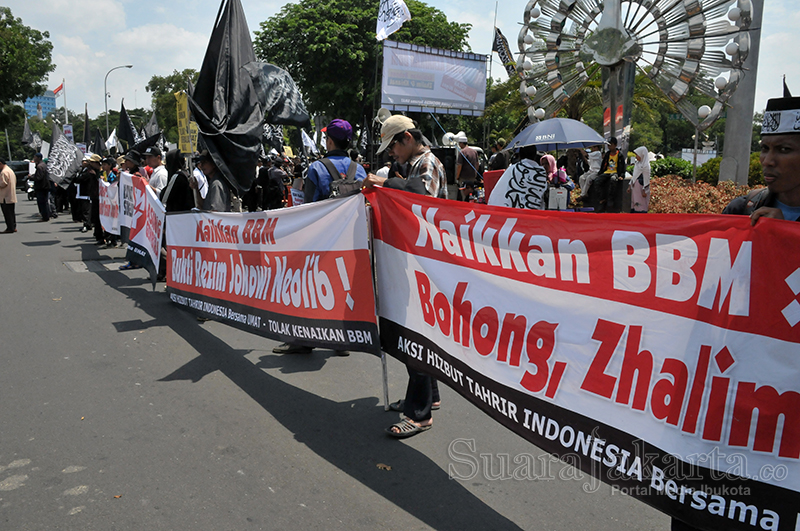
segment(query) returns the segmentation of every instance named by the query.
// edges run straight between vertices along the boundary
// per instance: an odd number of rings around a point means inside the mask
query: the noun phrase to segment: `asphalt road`
[[[97,248],[67,214],[47,223],[37,222],[36,204],[21,196],[17,207],[18,233],[0,238],[0,530],[206,530],[289,529],[364,530],[387,529],[492,530],[668,530],[670,519],[646,505],[589,480],[572,467],[558,463],[443,387],[443,408],[435,413],[433,430],[401,442],[383,432],[398,416],[383,409],[380,359],[360,352],[343,359],[324,349],[304,356],[273,355],[274,342],[215,322],[202,322],[170,303],[161,282],[154,292],[143,270],[119,272],[124,250]],[[403,365],[390,358],[390,398],[402,398],[407,380]]]

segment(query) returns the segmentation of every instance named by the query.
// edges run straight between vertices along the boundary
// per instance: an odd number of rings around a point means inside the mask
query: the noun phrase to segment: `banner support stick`
[[[373,291],[375,295],[375,307],[377,312],[378,302],[378,295],[377,276],[375,273],[375,268],[373,242],[372,231],[372,207],[368,202],[366,206],[367,216],[367,225],[369,237],[368,241],[371,267],[372,269]],[[382,369],[382,383],[383,389],[384,411],[389,411],[388,368],[386,353],[381,349],[380,353]],[[380,320],[376,319],[377,324],[380,338]]]

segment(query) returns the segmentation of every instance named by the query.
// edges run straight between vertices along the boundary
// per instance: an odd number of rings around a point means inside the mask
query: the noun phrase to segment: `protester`
[[[383,178],[373,174],[369,174],[364,182],[367,187],[378,185],[434,197],[447,199],[447,186],[445,169],[441,163],[424,143],[422,133],[414,124],[410,118],[400,115],[395,115],[386,120],[381,129],[381,137],[382,141],[378,152],[387,151],[399,166],[408,165],[408,173],[406,178],[399,176],[400,171],[390,171],[390,175],[398,175],[387,178]]]
[[[762,125],[761,150],[760,158],[765,182],[767,187],[735,199],[724,209],[723,214],[732,214],[749,215],[753,225],[762,217],[795,221],[800,220],[800,132],[794,128],[795,117],[800,110],[800,97],[787,96],[768,100]]]
[[[350,178],[362,183],[366,176],[365,170],[352,159],[347,151],[352,138],[352,127],[348,121],[341,119],[334,119],[322,130],[326,135],[326,155],[323,159],[314,162],[309,166],[304,185],[304,203],[308,203],[323,200],[330,196],[332,183],[340,179]],[[288,343],[284,343],[272,349],[274,353],[283,354],[309,354],[314,350],[310,347]],[[334,353],[339,356],[349,356],[349,351],[338,350]]]
[[[86,233],[93,228],[91,217],[90,180],[89,168],[88,163],[91,155],[86,155],[83,159],[81,168],[73,181],[75,188],[75,193],[74,208],[76,212],[73,213],[73,220],[77,220],[82,223],[81,233]]]
[[[544,209],[544,202],[545,192],[548,188],[547,173],[541,165],[534,161],[538,159],[535,146],[527,146],[520,148],[519,152],[520,160],[512,165],[505,171],[496,184],[488,200],[489,205],[538,210]]]
[[[109,184],[112,184],[118,181],[118,176],[116,172],[116,162],[112,157],[104,158],[101,163],[101,179]],[[116,247],[119,243],[119,236],[104,230],[104,236],[108,246],[111,247]]]
[[[628,193],[632,193],[631,204],[631,213],[647,213],[649,207],[650,195],[650,175],[651,171],[649,157],[649,150],[644,146],[639,146],[634,152],[636,159],[632,178],[628,188]]]
[[[504,151],[506,142],[503,138],[499,138],[491,148],[493,153],[489,160],[488,165],[489,170],[503,170],[507,169],[509,165],[509,161],[507,153]]]
[[[468,146],[468,138],[464,132],[460,132],[456,135],[455,139],[459,147],[459,151],[456,158],[455,175],[455,179],[460,189],[459,200],[466,201],[469,194],[466,190],[474,190],[475,184],[478,177],[478,155],[476,150]]]
[[[35,172],[33,176],[34,188],[37,200],[37,204],[42,221],[46,222],[50,220],[51,216],[49,201],[51,186],[48,169],[46,163],[44,162],[42,153],[35,153],[33,160],[35,167]]]
[[[602,163],[603,155],[600,151],[600,145],[589,148],[587,156],[588,162],[588,170],[579,176],[579,184],[581,193],[580,200],[585,202],[589,197],[590,192],[593,183],[599,174]]]
[[[397,177],[383,178],[370,173],[365,181],[366,187],[382,186],[440,198],[447,198],[446,176],[443,165],[423,142],[423,135],[410,118],[400,115],[395,115],[384,121],[381,130],[381,144],[377,153],[385,151],[400,164],[409,163],[408,178]],[[401,421],[390,426],[386,431],[390,436],[397,438],[407,438],[430,429],[432,425],[432,410],[440,408],[440,399],[437,381],[429,375],[407,367],[409,378],[405,398],[389,405],[393,411],[401,411],[404,415]]]
[[[167,185],[168,179],[168,174],[166,169],[162,162],[162,154],[160,149],[155,146],[149,146],[143,154],[145,163],[152,169],[149,180],[149,187],[159,196],[163,188]]]
[[[194,199],[194,194],[190,184],[190,177],[185,165],[184,159],[180,150],[175,149],[167,152],[166,157],[166,170],[170,177],[167,185],[162,191],[160,195],[160,199],[167,212],[178,212],[191,210],[195,206]]]
[[[617,140],[614,136],[609,139],[609,149],[604,156],[601,164],[600,173],[595,180],[595,185],[598,189],[598,212],[605,212],[614,208],[618,189],[618,181],[624,179],[626,170],[625,157],[617,148]]]
[[[105,236],[100,220],[99,195],[99,191],[101,176],[101,157],[96,154],[92,154],[87,162],[87,178],[88,188],[91,204],[91,223],[93,227],[93,234],[96,241],[96,245],[106,245]]]
[[[2,233],[12,233],[17,232],[15,212],[15,205],[17,201],[16,192],[16,176],[13,170],[6,164],[6,159],[0,156],[0,208],[2,211],[7,229]]]
[[[208,150],[203,150],[197,157],[198,168],[202,173],[207,185],[207,191],[204,196],[200,190],[201,182],[194,175],[190,181],[190,185],[195,193],[195,203],[197,208],[207,211],[231,212],[232,200],[230,187],[214,162],[212,157]]]
[[[148,179],[148,173],[142,166],[142,159],[140,153],[135,150],[130,150],[124,155],[122,164],[124,170],[132,175]]]
[[[376,171],[376,175],[382,178],[388,178],[389,176],[389,172],[392,165],[392,161],[387,161],[383,166]]]
[[[366,172],[362,167],[352,160],[347,151],[353,135],[352,126],[344,119],[334,119],[322,130],[326,135],[326,155],[323,159],[314,162],[309,166],[304,185],[305,204],[330,197],[332,180],[341,179],[351,174],[356,181],[363,181],[367,176]]]

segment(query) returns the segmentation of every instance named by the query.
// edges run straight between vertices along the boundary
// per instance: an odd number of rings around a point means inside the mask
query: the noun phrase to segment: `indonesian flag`
[[[54,95],[58,95],[61,90],[62,92],[64,83],[62,81],[62,84],[57,87],[53,90]]]

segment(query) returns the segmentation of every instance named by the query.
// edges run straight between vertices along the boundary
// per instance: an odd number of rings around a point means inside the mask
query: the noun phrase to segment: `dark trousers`
[[[407,367],[409,378],[405,399],[403,415],[416,422],[425,421],[431,419],[431,408],[433,403],[440,401],[438,382],[430,376],[421,372],[415,371]]]
[[[101,225],[100,218],[99,202],[99,198],[92,198],[91,203],[91,222],[94,228],[93,234],[97,242],[105,241],[104,232]]]
[[[88,229],[92,229],[91,210],[91,201],[87,199],[76,199],[77,207],[77,219],[82,222],[84,226]]]
[[[604,173],[598,175],[592,186],[592,191],[597,199],[596,212],[618,212],[621,206],[616,204],[618,194],[619,181],[614,181],[611,177],[616,175]]]
[[[0,205],[8,231],[12,231],[16,230],[15,205],[15,203],[2,203]]]
[[[41,216],[44,221],[49,221],[51,214],[50,216],[49,194],[50,194],[49,190],[36,190],[36,196],[38,209]]]

